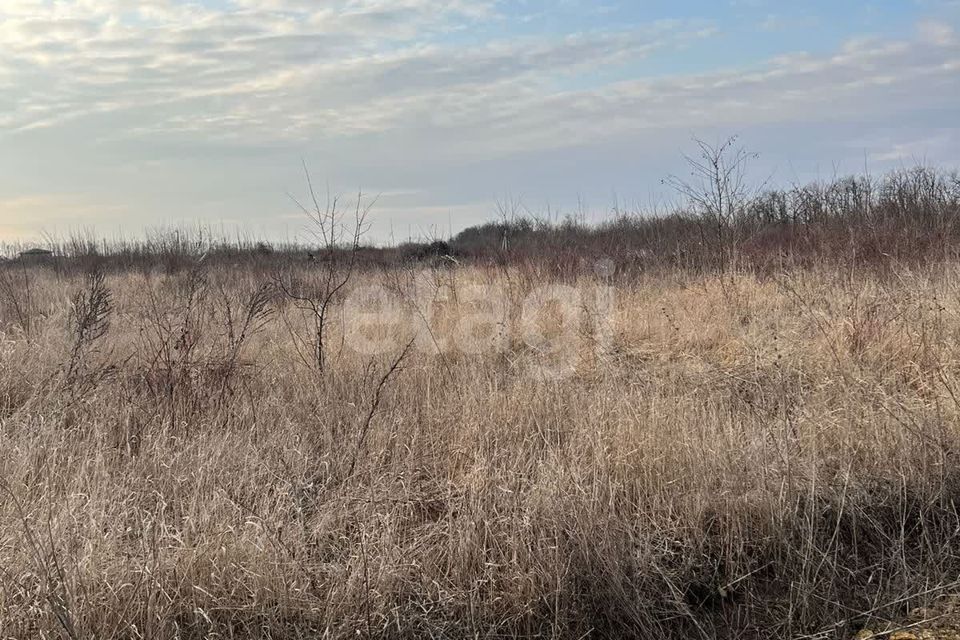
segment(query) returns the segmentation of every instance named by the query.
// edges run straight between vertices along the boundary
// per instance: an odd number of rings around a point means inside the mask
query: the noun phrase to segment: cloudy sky
[[[598,219],[616,203],[644,206],[669,200],[659,180],[677,170],[693,135],[711,140],[739,133],[745,146],[760,153],[756,174],[780,183],[920,162],[960,166],[960,0],[800,0],[788,3],[770,0],[241,0],[0,0],[0,242],[87,229],[106,236],[134,236],[146,229],[197,224],[281,240],[302,236],[304,223],[287,194],[303,194],[302,161],[323,190],[380,194],[370,238],[379,241],[436,236],[494,217],[497,202],[520,202],[533,211],[569,212],[581,201]]]

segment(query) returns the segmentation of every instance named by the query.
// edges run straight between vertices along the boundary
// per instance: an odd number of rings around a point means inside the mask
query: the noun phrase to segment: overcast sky
[[[497,201],[520,201],[532,211],[572,211],[580,201],[599,219],[616,203],[645,206],[669,198],[659,180],[677,170],[693,135],[714,140],[735,133],[760,156],[755,174],[779,183],[922,162],[960,166],[960,0],[848,1],[701,0],[689,2],[640,0],[0,0],[0,242],[89,229],[103,236],[135,236],[147,228],[201,225],[281,240],[303,236],[302,216],[287,196],[303,194],[302,160],[323,190],[380,194],[370,238],[377,241],[439,236],[494,217]]]

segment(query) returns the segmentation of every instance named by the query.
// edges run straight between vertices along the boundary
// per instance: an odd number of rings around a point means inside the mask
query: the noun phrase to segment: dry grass
[[[0,636],[97,638],[523,637],[837,637],[957,590],[960,476],[960,266],[948,263],[890,277],[815,267],[763,279],[743,274],[717,280],[667,270],[602,284],[592,274],[578,277],[583,315],[556,354],[544,355],[559,327],[553,306],[535,318],[549,339],[531,347],[517,319],[523,300],[550,278],[530,266],[429,271],[420,277],[398,269],[360,272],[352,285],[384,284],[407,300],[411,322],[387,332],[396,344],[378,356],[358,355],[344,338],[363,328],[354,308],[338,304],[330,321],[325,372],[311,366],[312,322],[287,297],[271,295],[257,272],[213,267],[171,274],[139,272],[109,274],[105,333],[80,335],[80,315],[96,298],[93,279],[32,268],[4,291],[0,373]],[[504,348],[473,356],[458,351],[450,333],[475,284],[484,284],[503,297]],[[616,286],[616,311],[609,340],[594,334],[594,290],[599,284]],[[305,264],[290,276],[306,291],[320,275]],[[567,376],[541,376],[540,365],[574,363]],[[419,326],[419,337],[401,359],[402,350]]]

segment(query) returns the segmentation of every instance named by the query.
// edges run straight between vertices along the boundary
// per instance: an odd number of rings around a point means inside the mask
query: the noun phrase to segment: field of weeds
[[[67,269],[40,264],[0,266],[0,637],[138,638],[493,637],[848,637],[960,591],[960,514],[960,263],[949,260],[921,267],[874,270],[815,265],[765,275],[735,270],[707,276],[669,267],[623,275],[615,264],[590,265],[562,276],[529,264],[353,268],[343,287],[329,266],[296,261],[274,269],[197,261],[181,269]]]

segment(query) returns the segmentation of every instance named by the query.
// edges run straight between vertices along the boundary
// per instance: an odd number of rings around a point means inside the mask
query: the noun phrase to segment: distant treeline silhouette
[[[466,229],[449,242],[455,254],[471,260],[542,261],[560,272],[577,268],[583,260],[610,258],[622,268],[672,266],[711,270],[718,268],[722,252],[728,252],[736,267],[754,269],[816,261],[839,261],[861,263],[884,261],[922,262],[954,255],[960,247],[960,178],[957,173],[923,166],[891,172],[881,177],[853,176],[781,189],[766,189],[751,196],[726,219],[718,221],[715,215],[682,207],[661,215],[616,212],[608,221],[595,225],[585,224],[572,217],[556,222],[529,216],[518,216]],[[716,233],[717,224],[723,225],[724,233]]]
[[[388,247],[360,246],[355,253],[359,267],[372,268],[414,264],[505,264],[535,262],[559,275],[572,275],[594,260],[608,259],[625,271],[672,267],[708,271],[730,268],[760,270],[825,261],[861,264],[918,263],[955,256],[960,246],[960,174],[936,167],[920,166],[892,171],[881,176],[859,175],[754,192],[721,215],[689,201],[667,212],[613,210],[606,221],[591,225],[574,216],[557,219],[501,209],[497,220],[465,229],[449,239],[406,243]],[[333,261],[353,248],[317,248],[301,243],[271,244],[257,239],[218,239],[202,232],[156,232],[136,241],[107,241],[84,234],[46,244],[57,255],[52,267],[68,269],[94,259],[105,268],[187,268],[199,258],[223,263],[260,264],[267,268],[298,260]]]

